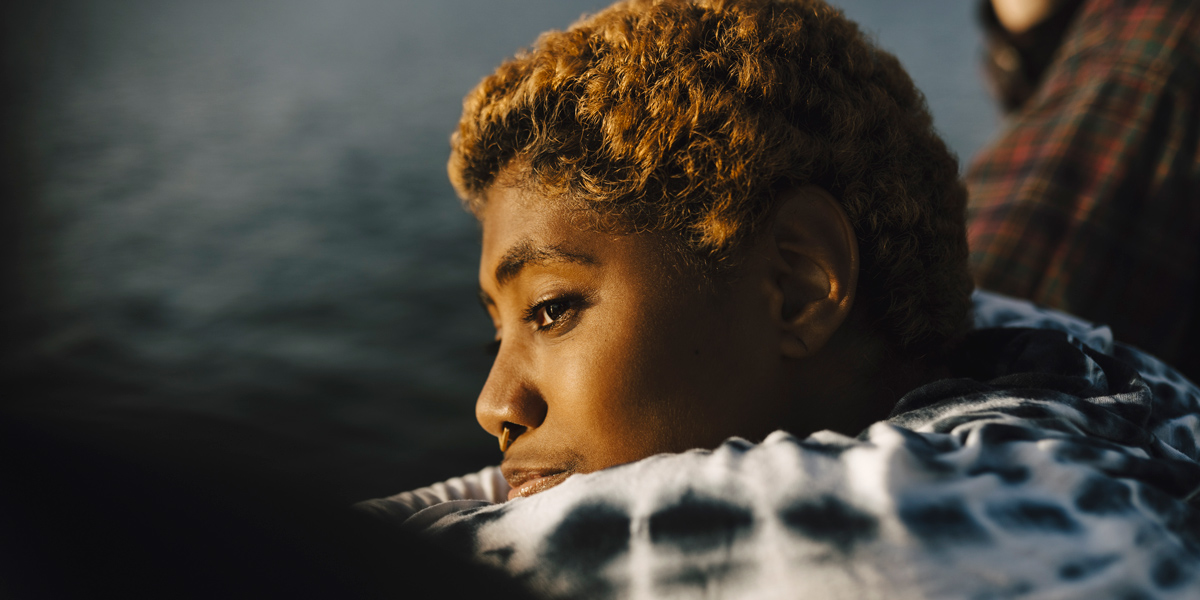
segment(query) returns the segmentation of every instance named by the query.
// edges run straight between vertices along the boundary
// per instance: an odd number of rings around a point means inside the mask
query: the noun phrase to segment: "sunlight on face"
[[[496,185],[482,214],[483,238],[480,272],[481,297],[494,323],[499,344],[495,362],[477,402],[476,415],[483,428],[497,437],[507,425],[515,436],[501,467],[515,497],[540,492],[570,476],[633,461],[658,453],[715,446],[731,435],[760,438],[777,427],[786,405],[779,392],[778,329],[752,258],[728,284],[708,286],[673,259],[665,234],[615,235],[582,230],[573,225],[561,202],[525,188]]]

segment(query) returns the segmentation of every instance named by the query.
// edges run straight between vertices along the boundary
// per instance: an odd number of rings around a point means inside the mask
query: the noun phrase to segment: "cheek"
[[[699,315],[679,310],[679,302],[649,302],[628,308],[619,323],[612,323],[607,329],[611,343],[597,354],[603,356],[596,364],[606,376],[607,397],[600,399],[610,410],[609,421],[623,428],[629,443],[644,448],[647,452],[676,451],[692,447],[710,412],[703,409],[706,399],[700,396],[712,390],[713,378],[724,376],[707,359],[704,348],[711,333],[696,320]]]
[[[641,333],[631,346],[638,356],[630,362],[630,386],[636,389],[646,411],[655,415],[663,428],[659,435],[678,449],[715,445],[732,435],[749,435],[757,433],[757,422],[771,419],[775,410],[772,393],[778,365],[777,354],[771,353],[770,330],[752,317],[757,313],[737,307],[682,300],[658,312],[662,317],[641,322]]]
[[[546,370],[540,387],[548,405],[548,423],[588,458],[592,470],[631,461],[656,453],[675,449],[670,441],[676,428],[671,415],[677,411],[670,383],[675,377],[660,365],[664,357],[656,356],[664,346],[649,340],[658,338],[627,312],[623,318],[614,313],[603,318],[599,314],[560,345],[546,348],[542,364]]]
[[[637,421],[644,397],[646,362],[639,352],[640,338],[628,331],[600,322],[582,331],[572,343],[563,345],[563,350],[553,362],[557,363],[552,378],[552,386],[561,411],[573,418],[597,425],[628,427],[625,421]]]
[[[554,421],[555,437],[578,449],[587,457],[590,470],[643,458],[656,453],[715,446],[731,435],[749,435],[756,432],[743,430],[758,410],[747,403],[770,378],[754,327],[733,311],[724,311],[697,301],[694,296],[680,298],[661,291],[651,294],[612,298],[603,305],[598,305],[569,337],[543,349],[541,388],[549,406],[548,421]]]

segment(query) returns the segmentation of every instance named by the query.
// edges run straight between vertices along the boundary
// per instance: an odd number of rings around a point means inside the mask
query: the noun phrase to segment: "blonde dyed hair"
[[[686,251],[717,271],[769,222],[781,191],[795,186],[815,183],[840,201],[858,236],[861,258],[858,295],[874,328],[901,351],[923,354],[937,348],[964,327],[972,287],[966,266],[965,191],[958,178],[957,161],[934,131],[924,99],[894,56],[875,47],[850,20],[820,0],[631,0],[583,18],[566,30],[543,33],[532,47],[503,64],[466,96],[448,167],[454,188],[477,216],[486,202],[486,192],[505,168],[519,164],[520,178],[555,198],[587,208],[593,227],[617,230],[675,232]]]

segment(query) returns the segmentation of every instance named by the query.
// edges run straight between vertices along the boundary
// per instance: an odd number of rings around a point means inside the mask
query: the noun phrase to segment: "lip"
[[[519,497],[526,497],[544,491],[561,483],[574,473],[567,470],[512,470],[504,474],[511,488],[508,494],[507,500],[512,500]]]

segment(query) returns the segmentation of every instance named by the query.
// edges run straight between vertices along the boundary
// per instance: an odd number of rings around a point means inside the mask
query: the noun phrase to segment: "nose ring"
[[[511,433],[510,429],[507,425],[502,427],[502,431],[501,435],[499,439],[499,443],[501,452],[506,452],[506,451],[510,445],[510,437]]]

